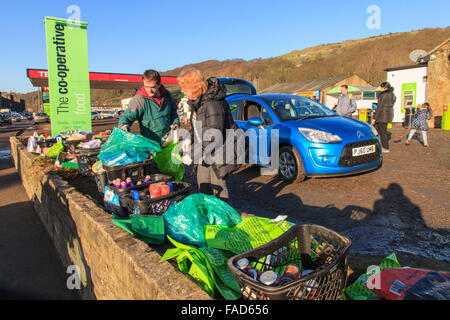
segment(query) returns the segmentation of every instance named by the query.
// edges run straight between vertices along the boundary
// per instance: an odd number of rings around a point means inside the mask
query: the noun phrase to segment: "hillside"
[[[236,59],[220,61],[211,60],[161,72],[165,75],[178,75],[181,70],[188,67],[196,67],[203,71],[205,76],[228,77],[236,77],[248,80],[255,84],[258,91],[276,84],[304,80],[331,77],[344,74],[351,74],[355,73],[370,83],[375,86],[386,79],[385,68],[394,66],[410,64],[409,53],[414,50],[421,49],[428,51],[450,37],[450,27],[446,27],[389,34],[360,39],[321,45],[293,51],[277,57],[263,59],[259,58],[251,60]],[[100,104],[120,104],[120,99],[132,96],[134,92],[130,90],[91,90],[91,99]],[[27,106],[36,100],[36,92],[23,95],[17,95],[17,99],[21,97],[26,100]]]
[[[217,61],[212,60],[186,66],[168,71],[163,74],[177,75],[184,67],[196,67],[202,70],[206,76],[226,76],[243,78],[252,82],[261,90],[277,83],[281,83],[312,79],[331,77],[343,74],[351,74],[355,73],[373,85],[377,85],[386,79],[384,68],[412,63],[409,58],[409,53],[414,50],[421,49],[428,51],[450,37],[450,27],[445,28],[425,29],[414,31],[390,34],[367,38],[317,46],[291,52],[277,57],[265,59],[256,59],[248,61],[237,59],[233,60]]]

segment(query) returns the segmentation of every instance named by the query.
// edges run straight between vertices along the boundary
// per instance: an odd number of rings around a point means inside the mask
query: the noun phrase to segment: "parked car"
[[[124,112],[124,110],[119,110],[115,112],[114,115],[115,118],[119,118]]]
[[[105,111],[100,111],[100,114],[102,119],[113,118],[114,116],[114,111],[104,110]]]
[[[27,120],[33,120],[33,114],[29,112],[25,111],[21,114],[21,119],[26,121]]]
[[[5,112],[0,112],[0,125],[3,124],[12,124],[12,120],[10,114]]]
[[[36,112],[33,116],[33,121],[35,125],[37,123],[50,122],[50,120],[49,116],[45,113],[41,113]]]
[[[338,115],[327,107],[316,101],[302,96],[283,94],[244,94],[245,88],[241,87],[240,90],[227,90],[227,96],[226,100],[231,108],[234,121],[244,132],[253,129],[256,135],[252,143],[251,132],[247,133],[250,148],[247,148],[247,162],[266,166],[270,165],[270,138],[273,130],[278,128],[279,138],[279,159],[278,172],[280,177],[287,182],[302,181],[307,177],[328,177],[348,175],[373,170],[382,165],[381,145],[375,129],[370,125],[361,121]],[[260,139],[267,139],[267,152],[257,152]],[[249,87],[248,91],[255,91]],[[251,83],[246,84],[252,87]]]
[[[21,120],[21,115],[19,113],[15,112],[11,112],[11,117],[13,122],[20,122]]]
[[[91,119],[94,120],[98,120],[102,119],[102,118],[99,112],[95,111],[92,111],[91,114]]]

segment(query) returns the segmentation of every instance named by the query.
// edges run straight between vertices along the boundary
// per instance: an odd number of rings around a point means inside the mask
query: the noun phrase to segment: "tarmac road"
[[[33,124],[30,122],[15,122],[11,125],[0,125],[0,215],[1,219],[0,230],[0,299],[80,299],[76,292],[68,289],[66,285],[67,278],[69,275],[59,259],[50,237],[42,224],[26,194],[18,174],[11,159],[9,137],[13,135],[20,130],[24,129],[24,135],[31,135],[34,130],[26,130]]]

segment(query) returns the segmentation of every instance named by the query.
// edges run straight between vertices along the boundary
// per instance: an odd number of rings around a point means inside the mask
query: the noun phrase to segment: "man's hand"
[[[128,132],[129,132],[129,126],[126,124],[124,124],[119,127],[119,128]]]

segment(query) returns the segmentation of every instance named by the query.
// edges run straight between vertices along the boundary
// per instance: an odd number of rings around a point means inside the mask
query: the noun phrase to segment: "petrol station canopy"
[[[137,89],[142,87],[142,75],[140,74],[107,73],[93,72],[89,72],[90,86],[91,89]],[[44,69],[29,69],[27,71],[27,76],[30,80],[33,86],[38,87],[48,87],[48,71]],[[161,84],[177,84],[176,76],[161,76]]]

